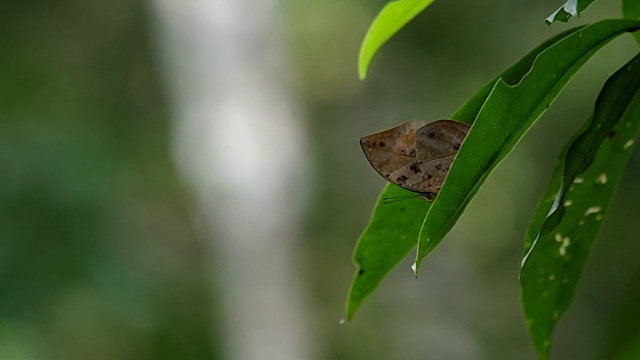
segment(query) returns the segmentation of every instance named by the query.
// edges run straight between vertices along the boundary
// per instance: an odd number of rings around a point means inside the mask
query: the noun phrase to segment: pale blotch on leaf
[[[570,244],[570,239],[569,237],[565,237],[560,240],[562,240],[562,244],[560,246],[559,250],[559,254],[562,256],[566,256],[566,250],[567,248]]]
[[[584,181],[584,179],[580,177],[576,177],[574,180],[575,185],[576,184],[583,183]]]
[[[599,214],[596,216],[596,220],[599,221],[603,219],[603,215],[601,214]]]
[[[549,276],[549,280],[551,281],[555,280],[555,276],[554,274],[550,274]]]
[[[581,226],[585,224],[585,220],[583,219],[581,219],[578,223],[579,226]]]
[[[596,182],[597,184],[601,184],[603,185],[607,183],[608,179],[606,173],[602,173],[596,178]]]
[[[560,242],[562,241],[562,235],[560,233],[556,233],[555,236],[555,241]]]
[[[623,149],[626,150],[628,149],[633,145],[634,141],[635,140],[631,139],[629,140],[624,144]]]
[[[593,206],[595,207],[591,207],[586,210],[584,216],[586,217],[592,214],[595,214],[601,211],[603,209],[599,206]]]
[[[572,205],[574,203],[570,200],[566,200],[564,203],[564,206],[567,207]]]

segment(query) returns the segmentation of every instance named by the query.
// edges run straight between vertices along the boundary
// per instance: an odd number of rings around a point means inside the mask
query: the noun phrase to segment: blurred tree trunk
[[[283,66],[281,34],[273,24],[276,1],[255,0],[174,2],[170,0],[157,0],[156,6],[169,90],[175,110],[175,153],[178,165],[194,187],[207,223],[207,230],[211,238],[211,275],[220,286],[225,324],[213,324],[224,338],[226,359],[308,359],[310,354],[304,318],[302,294],[294,250],[301,220],[301,178],[306,156],[301,125],[294,115],[294,106],[279,75]]]

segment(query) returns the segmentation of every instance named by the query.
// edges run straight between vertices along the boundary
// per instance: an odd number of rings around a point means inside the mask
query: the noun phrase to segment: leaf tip
[[[345,316],[344,318],[340,320],[340,324],[351,321],[352,320],[354,315],[357,308],[357,303],[353,302],[351,299],[351,294],[349,294],[345,308]]]
[[[365,80],[367,74],[368,68],[371,58],[365,58],[365,56],[362,48],[361,50],[358,61],[358,75],[360,80]]]
[[[359,79],[359,80],[364,81],[366,77],[367,72],[366,68],[364,69],[359,69],[358,73]]]

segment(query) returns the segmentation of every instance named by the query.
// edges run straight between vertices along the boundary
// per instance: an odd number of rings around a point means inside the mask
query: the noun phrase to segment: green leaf
[[[636,0],[622,0],[622,14],[625,19],[634,20],[640,20],[640,1]],[[638,33],[633,34],[636,41],[640,44],[640,34]]]
[[[370,221],[357,243],[353,256],[353,261],[357,265],[357,269],[346,305],[346,319],[351,319],[361,301],[374,290],[385,275],[401,261],[416,244],[416,238],[421,224],[420,220],[424,218],[429,207],[429,203],[419,198],[415,198],[383,204],[384,199],[388,198],[392,199],[416,194],[388,183],[378,200]]]
[[[568,309],[573,299],[578,283],[597,234],[628,160],[633,142],[640,128],[640,55],[638,55],[612,76],[605,84],[596,102],[593,115],[585,125],[564,150],[556,167],[550,184],[538,207],[527,234],[528,251],[524,257],[520,278],[523,308],[534,347],[541,359],[548,359],[551,335],[558,320]]]
[[[494,168],[508,155],[524,135],[551,103],[566,84],[589,58],[608,42],[623,32],[637,30],[640,26],[640,21],[612,20],[605,20],[572,33],[544,51],[538,56],[529,72],[518,82],[506,83],[504,78],[496,83],[474,122],[453,163],[443,186],[428,212],[420,233],[415,269],[416,273],[423,258],[435,248],[446,234],[451,229],[479,188]]]
[[[567,23],[571,17],[575,16],[579,16],[581,12],[585,10],[594,0],[569,0],[548,17],[545,19],[545,23],[549,25],[554,22],[558,21]]]
[[[351,319],[360,303],[376,288],[389,271],[397,265],[415,246],[417,242],[419,231],[430,204],[422,199],[415,199],[402,202],[383,204],[383,199],[405,196],[412,193],[388,183],[383,191],[375,207],[369,224],[360,237],[355,248],[353,258],[357,268],[346,304],[346,319]],[[486,85],[475,95],[452,117],[457,120],[468,123],[472,123],[499,78],[516,81],[529,71],[538,54],[561,39],[578,30],[572,29],[555,36],[537,47],[515,64]]]
[[[374,20],[367,33],[361,47],[358,63],[358,68],[359,76],[361,80],[365,79],[370,62],[378,50],[382,45],[416,16],[432,3],[435,0],[398,0],[387,3]]]

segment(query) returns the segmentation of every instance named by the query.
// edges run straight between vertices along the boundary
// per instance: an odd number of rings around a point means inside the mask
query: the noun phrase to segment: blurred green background
[[[234,272],[219,271],[226,255],[225,231],[216,229],[226,205],[233,209],[233,190],[245,194],[249,189],[212,188],[214,207],[203,196],[202,183],[180,170],[183,157],[175,156],[179,112],[172,79],[171,29],[166,21],[173,16],[186,18],[193,1],[172,7],[165,1],[87,1],[6,1],[0,14],[0,277],[0,359],[208,359],[251,358],[241,351],[245,322],[232,322],[245,309],[234,305],[235,287],[254,297],[258,313],[269,314],[270,307],[261,308],[265,293],[251,284],[271,272],[234,278]],[[278,62],[281,70],[268,77],[289,97],[291,117],[296,121],[301,169],[289,196],[280,196],[273,205],[296,209],[289,240],[279,242],[292,267],[284,269],[294,290],[278,296],[292,299],[300,308],[277,315],[298,325],[270,323],[269,317],[251,317],[258,328],[287,337],[305,337],[287,358],[332,359],[534,359],[519,306],[518,270],[525,228],[563,145],[590,114],[596,95],[609,74],[627,61],[638,49],[629,34],[616,40],[592,59],[510,157],[492,175],[449,236],[427,260],[417,281],[411,274],[411,255],[361,307],[353,322],[340,326],[345,297],[354,271],[349,255],[384,182],[368,164],[359,147],[358,138],[415,118],[435,119],[448,117],[482,85],[543,40],[568,27],[620,16],[618,1],[596,1],[580,19],[547,27],[542,20],[560,5],[560,1],[438,1],[388,43],[373,61],[366,82],[357,79],[356,62],[361,39],[384,1],[346,0],[309,1],[287,0],[272,4],[264,14],[259,1],[238,1],[248,29],[258,18],[275,50],[250,54],[256,64]],[[571,310],[557,329],[552,354],[556,359],[613,359],[638,342],[640,288],[639,153],[635,150]],[[259,226],[271,209],[256,198],[255,216],[242,219],[246,227]],[[223,30],[227,9],[214,0],[211,5]],[[242,23],[226,35],[251,36]],[[212,48],[222,61],[214,66],[224,68],[225,48]],[[259,122],[268,128],[276,120],[267,114]],[[256,189],[270,183],[256,174]],[[272,359],[275,352],[266,351],[256,358]],[[280,260],[257,254],[255,259],[276,262]],[[217,168],[198,163],[216,176]],[[216,77],[209,84],[216,90]]]

